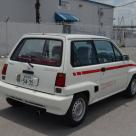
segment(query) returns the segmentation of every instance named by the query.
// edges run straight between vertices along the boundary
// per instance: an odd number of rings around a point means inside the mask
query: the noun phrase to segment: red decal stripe
[[[77,74],[76,72],[77,76],[82,75],[82,72],[77,72]]]
[[[123,68],[132,66],[136,66],[132,64],[127,64],[125,65],[115,66],[106,68],[106,70],[113,70]]]
[[[95,69],[97,70],[93,70],[83,71],[82,74],[83,75],[94,73],[97,73],[102,71],[99,69]]]
[[[101,69],[97,69],[95,70],[90,70],[79,72],[75,72],[74,71],[73,76],[77,76],[90,74],[95,73],[102,72]],[[122,65],[110,67],[107,67],[106,70],[114,70],[127,67],[136,66],[136,64],[125,64],[127,65]]]

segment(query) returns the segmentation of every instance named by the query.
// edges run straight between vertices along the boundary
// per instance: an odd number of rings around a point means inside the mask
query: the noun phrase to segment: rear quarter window
[[[46,39],[26,38],[28,39],[23,39],[19,44],[13,53],[10,59],[14,61],[23,62],[27,62],[35,64],[51,66],[59,67],[61,64],[62,59],[63,43],[61,40],[51,39]]]
[[[98,63],[98,58],[97,60],[96,52],[92,43],[92,41],[88,40],[80,41],[81,40],[77,41],[72,41],[71,44],[71,65],[74,67],[81,67],[85,66],[94,65]]]

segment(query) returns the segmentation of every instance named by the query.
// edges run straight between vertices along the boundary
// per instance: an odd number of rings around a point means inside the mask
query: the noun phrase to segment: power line
[[[119,8],[123,7],[136,3],[136,0],[131,2],[121,5],[115,7],[115,8]]]

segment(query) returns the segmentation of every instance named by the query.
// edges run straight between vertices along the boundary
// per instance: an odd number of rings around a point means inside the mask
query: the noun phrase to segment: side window
[[[110,42],[102,40],[95,40],[94,42],[98,57],[100,63],[108,63],[116,61],[115,60],[115,55],[113,49],[113,48]]]
[[[93,46],[91,41],[73,41],[71,44],[71,63],[73,67],[76,67],[85,66],[97,64],[98,61],[97,60],[96,53]]]
[[[116,61],[123,61],[123,57],[119,50],[113,45],[113,47],[115,55]]]

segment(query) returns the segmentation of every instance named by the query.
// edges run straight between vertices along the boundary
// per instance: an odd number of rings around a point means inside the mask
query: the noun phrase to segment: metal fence
[[[125,54],[129,55],[130,59],[136,62],[136,47],[124,47],[126,48],[121,48],[122,52]]]
[[[5,55],[9,53],[13,47],[13,46],[21,36],[27,33],[37,33],[41,32],[50,33],[60,33],[65,32],[64,29],[63,25],[51,24],[45,23],[47,24],[43,24],[25,23],[13,23],[9,22],[5,23],[6,22],[0,22],[0,56],[3,55]],[[104,27],[101,27],[101,28],[98,26],[87,24],[81,24],[77,23],[75,24],[71,24],[70,27],[70,31],[65,31],[67,32],[74,33],[99,35],[106,36],[112,38],[112,27],[108,26]]]
[[[74,33],[76,33],[89,34],[96,35],[105,36],[111,38],[113,38],[113,30],[112,25],[110,26],[105,26],[101,27],[97,25],[85,24],[73,24],[71,27],[71,32]]]
[[[15,44],[21,36],[27,33],[38,33],[42,32],[49,33],[61,33],[62,31],[62,25],[50,24],[40,24],[24,23],[11,23],[7,22],[9,23],[0,22],[0,56],[3,55],[5,55],[9,53]]]

